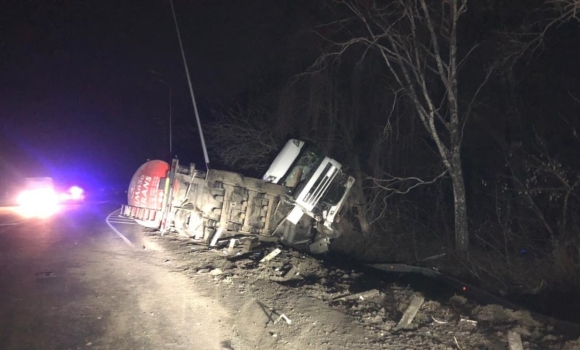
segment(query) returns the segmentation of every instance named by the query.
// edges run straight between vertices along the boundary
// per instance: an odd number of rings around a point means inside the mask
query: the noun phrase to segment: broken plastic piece
[[[517,333],[512,331],[508,331],[507,337],[509,346],[509,350],[524,350],[523,345],[522,343],[520,334]]]
[[[215,246],[219,238],[220,238],[223,231],[223,228],[220,227],[216,232],[213,237],[210,243],[210,247],[211,247]]]
[[[340,296],[332,300],[337,301],[346,301],[359,300],[363,300],[376,296],[380,294],[380,291],[376,289],[371,290],[359,293],[347,295],[345,296]]]
[[[409,306],[403,315],[403,316],[395,328],[395,330],[398,330],[403,328],[407,326],[412,322],[418,311],[424,302],[424,298],[422,297],[414,297]]]
[[[237,242],[237,240],[232,238],[229,243],[228,252],[228,254],[231,254],[233,251]]]
[[[277,248],[276,249],[266,256],[261,260],[260,259],[260,263],[267,262],[271,260],[279,254],[281,253],[281,249]]]
[[[286,315],[282,314],[274,321],[274,325],[275,324],[281,319],[283,319],[287,322],[286,323],[290,325],[292,322]]]

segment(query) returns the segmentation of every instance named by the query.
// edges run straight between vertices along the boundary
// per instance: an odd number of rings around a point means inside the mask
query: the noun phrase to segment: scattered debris
[[[289,248],[264,247],[261,240],[255,242],[245,237],[235,237],[233,255],[224,256],[221,250],[228,250],[232,237],[224,239],[223,234],[216,244],[220,249],[200,250],[188,255],[190,271],[183,268],[183,273],[195,276],[197,281],[205,279],[204,275],[220,283],[224,290],[231,290],[248,302],[238,312],[251,322],[248,327],[261,324],[271,327],[266,335],[272,343],[266,348],[281,349],[299,336],[309,340],[305,348],[355,348],[354,342],[342,347],[332,346],[326,342],[330,333],[339,334],[339,339],[347,336],[363,343],[356,343],[358,349],[383,348],[384,343],[399,349],[436,350],[461,349],[505,349],[510,335],[506,333],[510,329],[528,350],[580,350],[580,328],[566,336],[559,335],[553,323],[528,312],[493,302],[483,306],[461,292],[461,284],[457,284],[457,294],[449,298],[423,298],[403,277],[394,282],[352,267],[340,267]],[[171,258],[172,263],[182,267],[183,242],[164,238],[165,245],[180,258]],[[381,269],[402,274],[418,272],[415,267],[397,264],[382,264]],[[354,321],[352,325],[339,324],[336,320],[338,314],[347,315]],[[273,308],[293,313],[292,320]],[[350,326],[357,331],[344,331]],[[293,327],[281,327],[283,322]],[[524,348],[513,348],[510,344],[510,350],[519,350]]]
[[[461,318],[460,321],[460,326],[464,324],[467,325],[469,325],[475,327],[477,326],[478,322],[474,320],[472,320]]]
[[[435,317],[431,316],[432,320],[437,323],[440,324],[446,324],[449,322],[447,321],[441,321],[436,319]]]
[[[412,322],[416,315],[419,309],[422,305],[424,302],[424,298],[415,296],[411,302],[409,306],[403,315],[403,316],[397,325],[396,324],[395,330],[398,330],[404,328],[410,324]]]
[[[212,270],[208,273],[211,275],[215,276],[223,274],[223,271],[219,268],[217,268]]]
[[[459,350],[463,350],[461,346],[460,346],[458,341],[456,337],[455,336],[453,337],[456,345]]]
[[[284,276],[285,279],[288,280],[300,274],[296,266],[292,266],[292,267]]]
[[[295,278],[299,275],[299,270],[295,267],[297,266],[292,266],[292,268],[281,277],[274,277],[270,278],[270,280],[278,282],[282,282],[289,281]]]
[[[254,237],[246,239],[245,239],[242,244],[240,251],[240,254],[246,254],[251,252],[254,247],[258,245],[259,241],[259,240]]]
[[[517,333],[512,331],[508,331],[507,337],[509,346],[509,350],[522,350],[524,349],[522,343],[520,334]]]
[[[231,255],[232,254],[233,254],[234,249],[238,240],[233,238],[230,240],[227,253]]]
[[[284,319],[289,326],[292,322],[286,315],[282,314],[274,321],[274,325],[275,324],[279,321],[281,320],[279,319]]]
[[[373,289],[371,290],[359,293],[347,295],[345,296],[340,296],[336,298],[333,299],[333,301],[346,301],[359,300],[363,300],[380,295],[380,291],[377,289]]]
[[[267,262],[271,260],[282,252],[281,249],[277,248],[274,250],[266,256],[261,260],[260,259],[260,263],[264,263]]]
[[[220,238],[223,231],[223,229],[221,226],[216,232],[212,238],[211,242],[210,243],[210,247],[214,247],[216,244],[219,238]]]

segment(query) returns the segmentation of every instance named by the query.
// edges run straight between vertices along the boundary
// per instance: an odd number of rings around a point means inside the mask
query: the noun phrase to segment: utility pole
[[[192,103],[197,123],[200,139],[202,146],[207,171],[206,174],[206,178],[209,173],[209,165],[210,163],[201,123],[198,111],[190,76],[186,58],[180,33],[176,15],[173,3],[173,0],[170,0],[170,3],[174,21],[178,40],[180,47],[181,52],[184,65],[185,73],[189,87]]]

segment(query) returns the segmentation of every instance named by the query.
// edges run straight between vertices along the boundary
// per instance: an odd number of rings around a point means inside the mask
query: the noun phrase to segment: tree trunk
[[[369,234],[371,230],[371,226],[367,218],[367,214],[366,213],[367,209],[366,200],[365,196],[362,190],[362,184],[357,180],[353,186],[352,191],[352,196],[354,201],[354,205],[357,210],[356,218],[357,218],[360,226],[361,232],[365,237]]]
[[[469,237],[467,217],[467,206],[464,180],[462,171],[460,158],[459,154],[454,154],[452,157],[451,164],[450,175],[452,182],[454,194],[454,208],[455,230],[455,245],[456,251],[460,254],[466,254],[469,247]]]
[[[359,222],[361,230],[364,236],[368,235],[371,229],[371,225],[368,220],[367,215],[367,211],[368,207],[366,197],[363,191],[363,186],[364,178],[363,178],[359,160],[355,155],[353,158],[354,159],[351,163],[354,169],[355,182],[352,189],[352,196],[354,203],[354,205],[357,209],[357,214],[356,216]]]

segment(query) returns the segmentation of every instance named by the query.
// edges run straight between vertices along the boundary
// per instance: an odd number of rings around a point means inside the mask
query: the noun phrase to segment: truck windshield
[[[306,182],[312,175],[324,158],[323,154],[317,150],[312,148],[307,148],[296,160],[291,168],[286,174],[282,183],[285,186],[294,190],[299,185]]]

